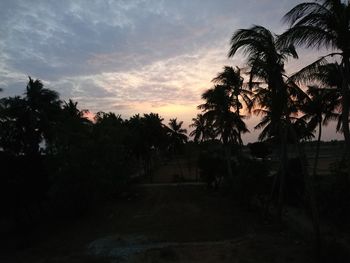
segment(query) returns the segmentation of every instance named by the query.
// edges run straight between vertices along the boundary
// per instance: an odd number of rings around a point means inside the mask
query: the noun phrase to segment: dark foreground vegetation
[[[292,239],[305,243],[300,257],[277,259],[294,262],[324,261],[341,262],[349,261],[350,201],[350,133],[349,129],[350,87],[350,5],[339,0],[325,0],[297,5],[283,17],[290,27],[286,32],[278,36],[261,26],[238,30],[232,36],[229,57],[234,57],[240,49],[247,58],[247,72],[226,65],[213,80],[213,86],[202,94],[203,103],[197,107],[203,112],[193,119],[191,136],[194,140],[189,142],[181,121],[173,119],[166,125],[158,114],[135,115],[127,120],[112,112],[98,112],[92,121],[87,118],[87,110],[81,110],[75,101],[62,101],[56,92],[45,88],[40,80],[30,79],[22,96],[4,98],[0,99],[0,163],[1,167],[0,188],[0,227],[3,234],[2,242],[24,257],[27,251],[34,253],[32,236],[46,228],[52,232],[56,225],[64,226],[62,233],[70,234],[65,230],[96,217],[103,230],[97,233],[82,227],[77,228],[89,233],[86,239],[83,234],[79,242],[90,242],[99,236],[119,233],[154,235],[163,242],[178,241],[216,241],[250,235],[262,242],[280,242],[285,245],[276,249],[286,249],[285,253],[293,254]],[[323,47],[335,50],[292,75],[286,74],[284,66],[289,57],[298,58],[295,46]],[[244,120],[251,113],[263,116],[255,128],[260,129],[259,142],[243,146],[242,134],[249,132]],[[184,184],[167,190],[172,196],[162,194],[167,186],[158,185],[153,192],[139,190],[135,185],[154,186],[165,173],[163,169],[170,161],[173,165],[169,173],[172,182]],[[344,134],[344,141],[325,143],[321,142],[322,128],[330,121],[337,121],[336,131]],[[298,231],[304,239],[300,241],[292,234],[286,238],[270,239],[292,220],[296,210]],[[179,250],[158,251],[158,261],[185,259],[186,250],[170,243]],[[230,232],[237,225],[225,224],[225,209],[233,209],[239,217],[234,222],[246,229],[242,235],[239,230]],[[181,227],[194,236],[174,238]],[[215,228],[217,232],[209,230],[211,223],[227,226],[230,230]],[[205,221],[197,225],[193,222],[203,217],[213,218],[213,222]],[[216,203],[210,206],[208,214],[200,212],[206,209],[204,200]],[[107,213],[115,219],[108,229],[101,226],[109,221]],[[154,207],[140,198],[153,198],[156,194]],[[5,242],[16,236],[28,242]],[[234,255],[218,258],[224,262],[235,259]],[[137,212],[134,216],[128,207],[129,200]],[[132,216],[144,219],[133,225]],[[184,218],[173,216],[174,212],[185,213]],[[55,239],[44,235],[40,242]],[[252,262],[265,262],[258,258],[248,258]],[[178,225],[172,219],[183,220],[184,225]],[[126,210],[117,214],[118,204]],[[206,199],[206,195],[218,195],[213,199]],[[39,260],[41,255],[34,255],[33,261]],[[203,198],[192,204],[192,198]],[[166,206],[172,207],[175,211],[166,210]],[[149,218],[159,223],[156,227]],[[194,186],[185,185],[194,180]],[[244,82],[243,74],[250,78]],[[269,232],[271,236],[258,235]],[[245,254],[240,249],[237,255]],[[226,250],[219,255],[230,253]]]

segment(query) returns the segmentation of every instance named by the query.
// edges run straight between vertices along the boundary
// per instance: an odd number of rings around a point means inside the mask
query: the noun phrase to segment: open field
[[[2,246],[3,251],[0,257],[0,262],[134,262],[167,262],[171,261],[184,262],[310,262],[310,246],[293,234],[279,230],[272,224],[262,224],[258,211],[248,211],[243,209],[229,199],[215,192],[208,192],[203,184],[193,185],[170,184],[161,186],[148,186],[136,185],[131,194],[127,195],[122,199],[100,208],[90,215],[82,218],[65,222],[57,222],[57,226],[48,226],[42,225],[7,237]]]
[[[344,152],[344,146],[345,148],[344,142],[338,141],[340,142],[333,142],[321,143],[318,161],[317,170],[318,175],[329,175],[331,171],[331,166],[338,162],[342,159]],[[309,171],[311,174],[314,165],[316,150],[316,143],[307,143],[304,147],[305,155],[306,153]],[[273,161],[272,160],[272,164],[273,169],[277,169],[279,165],[279,154],[277,149],[271,156]],[[295,158],[298,156],[297,151],[295,147],[289,144],[288,151],[288,158]],[[249,149],[245,149],[246,154],[250,154]]]
[[[341,160],[343,156],[344,152],[344,147],[345,147],[344,143],[339,142],[334,144],[330,143],[322,144],[320,146],[319,160],[318,163],[318,167],[317,171],[319,175],[326,175],[330,173],[330,169],[332,164]],[[316,145],[312,145],[308,145],[305,147],[305,151],[308,158],[308,162],[310,167],[313,167],[316,149]]]

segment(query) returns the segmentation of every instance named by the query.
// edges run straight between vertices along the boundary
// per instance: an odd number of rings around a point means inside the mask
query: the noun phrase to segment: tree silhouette
[[[7,149],[12,148],[12,152],[16,154],[39,155],[40,144],[44,141],[47,143],[53,138],[54,128],[59,116],[61,103],[56,92],[45,88],[40,80],[34,80],[29,77],[29,81],[26,87],[26,91],[23,98],[19,97],[7,98],[2,99],[2,117],[1,122],[4,128],[2,138],[3,143]]]
[[[340,72],[342,81],[340,90],[342,98],[341,101],[342,107],[341,121],[342,119],[342,129],[346,143],[348,155],[350,155],[350,140],[349,119],[350,97],[350,29],[350,3],[339,0],[323,0],[299,4],[293,8],[284,16],[284,20],[290,24],[291,28],[282,35],[281,40],[282,45],[286,46],[292,44],[318,48],[324,47],[330,49],[336,50],[336,53],[332,53],[327,56],[337,55],[341,57]]]
[[[239,68],[235,69],[229,66],[225,66],[223,72],[218,73],[217,77],[215,77],[212,81],[217,84],[221,85],[226,88],[230,95],[232,102],[232,106],[235,110],[236,118],[245,118],[240,113],[240,111],[243,107],[242,102],[249,108],[251,101],[250,97],[252,94],[251,90],[243,86],[243,77],[241,77]],[[241,137],[241,133],[244,133],[248,131],[246,127],[238,125],[237,129],[238,133],[238,138],[237,138],[239,145],[243,145]]]
[[[319,149],[322,133],[322,126],[327,125],[329,121],[337,118],[339,114],[333,113],[337,105],[337,95],[334,91],[336,90],[332,89],[320,88],[316,86],[309,86],[307,92],[308,96],[305,102],[301,105],[301,109],[305,114],[303,117],[303,119],[309,120],[308,125],[309,129],[313,131],[318,125],[318,136],[315,157],[313,169],[313,177],[317,176],[316,175],[317,166],[319,154]]]
[[[190,124],[190,127],[195,129],[190,133],[190,136],[193,136],[195,142],[201,142],[205,141],[209,139],[215,139],[215,134],[212,121],[204,116],[203,114],[197,114],[197,117],[192,119],[192,124]]]
[[[55,125],[55,129],[53,139],[48,143],[46,148],[46,152],[54,155],[61,154],[63,155],[62,158],[71,150],[75,147],[77,148],[81,145],[85,144],[89,139],[90,134],[92,129],[92,123],[84,116],[87,112],[87,110],[78,110],[78,103],[73,101],[70,98],[69,101],[63,103],[59,117],[58,121]]]
[[[182,128],[183,122],[184,121],[177,122],[177,118],[175,118],[169,120],[168,127],[166,127],[168,138],[169,136],[169,145],[170,151],[174,154],[177,161],[180,169],[181,177],[182,178],[184,177],[182,168],[181,163],[179,159],[179,154],[182,150],[181,147],[187,142],[188,138],[186,134],[187,130]]]
[[[198,106],[198,108],[204,110],[204,117],[212,122],[215,134],[215,137],[219,137],[223,144],[226,158],[227,168],[228,174],[231,180],[233,177],[231,163],[231,155],[230,144],[239,144],[239,132],[247,132],[248,130],[243,120],[236,113],[231,111],[234,101],[231,95],[230,90],[228,90],[226,86],[220,85],[215,85],[213,88],[209,89],[202,94],[202,99],[204,99],[205,103]]]
[[[131,117],[126,123],[129,129],[129,146],[131,150],[140,161],[144,169],[144,174],[149,175],[152,181],[152,170],[155,164],[155,160],[159,153],[163,151],[167,148],[168,140],[166,133],[167,130],[162,122],[163,120],[158,114],[154,113],[144,114],[142,117],[138,114]]]
[[[284,63],[290,55],[297,59],[297,54],[293,46],[283,47],[278,43],[278,39],[275,35],[265,28],[261,26],[253,26],[252,28],[239,30],[234,33],[231,39],[231,46],[228,55],[230,57],[234,56],[239,49],[243,50],[244,54],[248,56],[247,61],[250,71],[250,78],[249,82],[252,87],[255,80],[262,81],[267,84],[266,96],[259,100],[263,107],[268,109],[271,126],[276,128],[279,134],[281,145],[281,165],[279,197],[279,214],[281,218],[284,190],[284,180],[287,167],[287,135],[288,131],[290,110],[288,107],[288,95],[286,83],[284,79]]]
[[[187,132],[187,130],[182,128],[183,122],[184,121],[177,122],[177,118],[175,118],[169,120],[168,127],[167,127],[168,132],[167,132],[170,139],[172,149],[173,148],[175,152],[176,150],[176,149],[187,142],[187,138],[188,139],[186,134]]]
[[[36,155],[39,154],[39,145],[44,138],[48,142],[52,139],[54,123],[55,123],[58,117],[60,110],[60,102],[58,93],[52,90],[44,88],[43,83],[39,80],[34,80],[29,77],[29,81],[27,85],[24,100],[26,103],[28,118],[27,128],[29,140],[28,141],[28,146],[27,153]]]

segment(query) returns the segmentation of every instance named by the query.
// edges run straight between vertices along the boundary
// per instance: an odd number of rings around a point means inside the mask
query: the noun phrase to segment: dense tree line
[[[33,219],[34,214],[60,213],[64,215],[85,212],[97,202],[117,196],[128,187],[132,178],[142,175],[150,177],[156,162],[165,156],[175,156],[181,149],[182,145],[187,141],[186,130],[181,127],[183,123],[174,118],[170,120],[169,126],[163,124],[163,119],[157,114],[153,113],[133,116],[128,119],[122,119],[120,115],[110,112],[99,112],[95,115],[94,120],[89,120],[86,116],[87,110],[80,110],[76,102],[71,100],[67,102],[61,101],[57,93],[44,87],[41,81],[30,78],[23,96],[8,97],[0,99],[0,147],[2,172],[1,177],[1,190],[3,207],[8,208],[2,210],[3,215],[11,214],[18,220],[29,221]]]

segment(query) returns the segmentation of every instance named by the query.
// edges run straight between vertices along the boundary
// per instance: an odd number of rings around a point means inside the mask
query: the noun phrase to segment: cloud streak
[[[0,9],[0,87],[4,89],[0,96],[19,95],[23,92],[28,75],[42,79],[47,87],[54,89],[60,93],[63,99],[71,98],[78,101],[80,106],[95,112],[100,110],[117,112],[127,117],[139,112],[158,112],[166,118],[177,117],[189,123],[196,113],[196,106],[200,103],[200,94],[212,85],[211,80],[224,65],[244,66],[244,60],[239,56],[230,60],[226,58],[230,37],[235,30],[257,24],[265,26],[278,33],[282,32],[284,26],[279,22],[284,13],[300,1],[248,0],[222,0],[218,1],[204,0],[118,0],[76,0],[48,1],[3,0]],[[301,64],[293,62],[290,67],[291,72]]]

